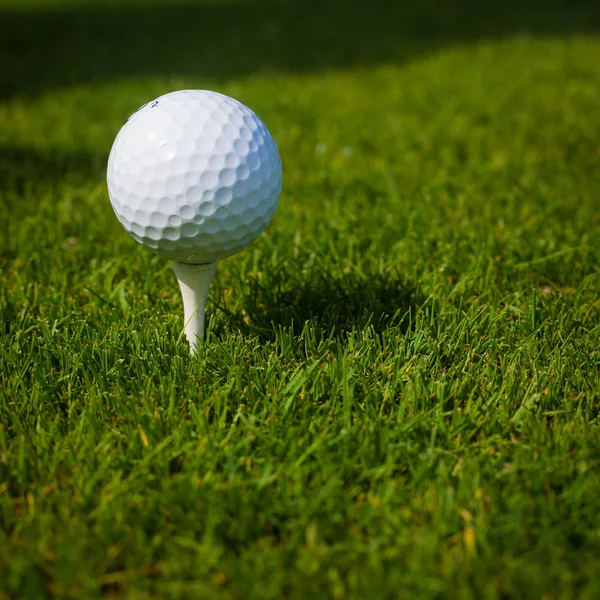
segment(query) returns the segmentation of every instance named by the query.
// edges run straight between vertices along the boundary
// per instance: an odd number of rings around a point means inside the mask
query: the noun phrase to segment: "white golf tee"
[[[211,282],[217,269],[218,262],[203,264],[187,264],[173,261],[172,265],[179,284],[183,300],[184,312],[184,332],[189,343],[191,353],[195,355],[204,332],[205,313],[205,307]]]

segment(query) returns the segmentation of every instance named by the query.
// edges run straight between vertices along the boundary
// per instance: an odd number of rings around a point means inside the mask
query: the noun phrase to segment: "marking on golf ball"
[[[127,120],[128,122],[134,116],[146,107],[149,106],[149,108],[153,108],[159,104],[159,100],[157,99],[151,102],[148,102],[144,104],[133,113]]]

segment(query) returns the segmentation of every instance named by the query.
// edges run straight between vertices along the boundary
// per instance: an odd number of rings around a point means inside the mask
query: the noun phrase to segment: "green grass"
[[[364,4],[246,1],[197,3],[33,2],[0,1],[0,218],[0,598],[335,598],[594,599],[600,595],[600,37],[600,14],[594,2],[551,2],[539,12],[532,1],[497,3],[486,12],[465,0],[452,4],[429,1],[418,8],[376,0]],[[112,213],[104,181],[106,159],[113,139],[128,114],[156,95],[183,87],[216,89],[248,104],[265,120],[279,145],[284,167],[284,191],[275,221],[254,245],[220,265],[207,308],[208,336],[198,356],[191,358],[183,339],[180,295],[170,265],[129,239]]]

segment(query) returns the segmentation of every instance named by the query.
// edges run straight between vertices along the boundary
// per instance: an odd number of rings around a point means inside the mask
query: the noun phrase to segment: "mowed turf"
[[[408,7],[401,3],[283,2],[29,2],[0,2],[0,583],[0,598],[206,598],[210,599],[347,598],[571,599],[600,597],[600,59],[599,14],[594,2],[502,3],[481,11],[465,0]],[[284,190],[274,222],[256,244],[220,264],[207,308],[208,335],[197,357],[190,357],[183,336],[181,299],[170,265],[133,241],[121,228],[110,207],[104,179],[106,159],[115,135],[130,113],[155,96],[179,88],[212,88],[247,103],[263,118],[279,145],[284,167]]]

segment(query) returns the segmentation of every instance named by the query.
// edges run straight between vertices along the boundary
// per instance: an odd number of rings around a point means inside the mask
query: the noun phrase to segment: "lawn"
[[[0,599],[24,598],[389,599],[597,599],[600,595],[600,12],[596,0],[563,0],[490,3],[486,10],[471,0],[409,2],[317,0],[92,0],[0,0]],[[213,89],[235,97],[258,112],[278,143],[284,167],[284,188],[279,209],[270,227],[252,246],[220,264],[207,307],[207,336],[197,356],[190,357],[184,337],[180,294],[170,264],[141,247],[122,230],[108,200],[104,174],[112,140],[130,113],[161,93],[184,88]]]

